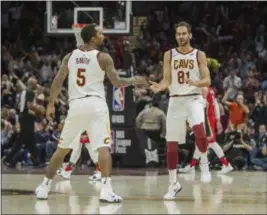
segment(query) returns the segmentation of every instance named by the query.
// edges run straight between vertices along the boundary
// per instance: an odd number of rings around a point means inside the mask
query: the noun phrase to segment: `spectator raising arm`
[[[227,100],[228,96],[232,90],[231,88],[228,88],[225,94],[224,95],[223,99],[222,97],[222,102],[227,105],[230,106],[231,104],[232,103]]]

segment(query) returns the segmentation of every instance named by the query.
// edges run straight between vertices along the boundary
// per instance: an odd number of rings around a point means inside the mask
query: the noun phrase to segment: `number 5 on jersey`
[[[86,79],[85,75],[86,69],[79,68],[77,71],[77,75],[76,84],[81,87],[85,85],[86,81]]]

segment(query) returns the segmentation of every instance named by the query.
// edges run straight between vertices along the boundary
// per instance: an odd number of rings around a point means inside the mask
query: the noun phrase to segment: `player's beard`
[[[104,39],[99,39],[98,43],[97,44],[98,49],[99,48],[103,48],[104,44]]]
[[[178,41],[179,46],[182,47],[187,46],[189,43],[189,38],[188,38],[183,41],[182,42]]]
[[[105,46],[104,42],[102,43],[98,46],[98,48],[99,50],[104,51]]]

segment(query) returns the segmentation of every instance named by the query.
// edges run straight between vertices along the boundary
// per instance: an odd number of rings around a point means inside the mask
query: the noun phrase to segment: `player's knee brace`
[[[207,151],[207,148],[208,144],[205,131],[203,123],[198,124],[200,125],[194,125],[192,128],[193,131],[195,136],[195,141],[197,146],[199,150],[199,151],[203,153]]]
[[[175,169],[177,168],[178,160],[178,153],[177,148],[178,142],[168,142],[167,145],[167,161],[168,169],[171,170]]]

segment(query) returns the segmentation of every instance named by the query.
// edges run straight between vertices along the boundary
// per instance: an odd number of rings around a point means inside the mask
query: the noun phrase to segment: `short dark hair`
[[[97,31],[96,31],[95,27],[98,25],[95,24],[90,24],[86,25],[86,26],[82,28],[81,32],[81,36],[83,40],[84,43],[89,43],[91,41],[92,37],[96,36]]]
[[[177,29],[179,27],[186,27],[189,33],[193,32],[192,31],[192,28],[190,24],[184,21],[181,22],[180,21],[177,25],[176,23],[175,29]]]

